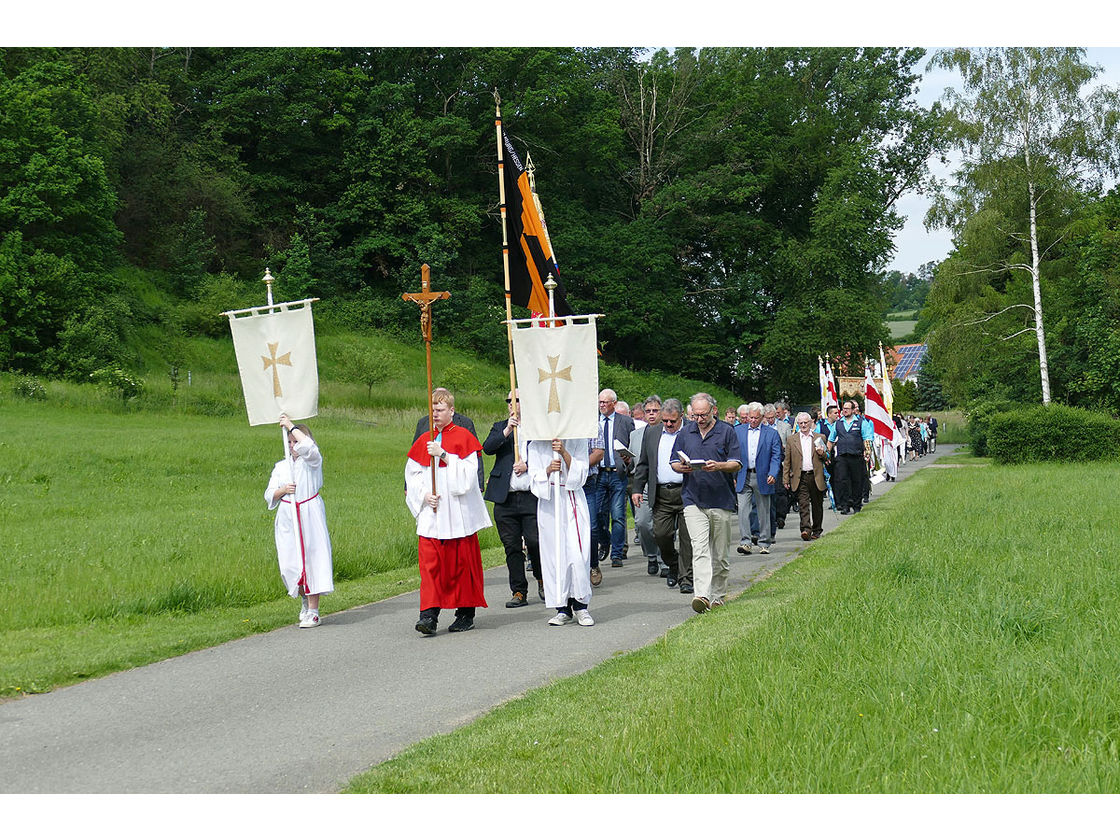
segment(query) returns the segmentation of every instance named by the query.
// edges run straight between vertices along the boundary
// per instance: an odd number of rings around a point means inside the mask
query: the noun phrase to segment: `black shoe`
[[[422,616],[415,625],[415,629],[423,635],[434,635],[437,630],[437,619],[431,616]]]
[[[679,591],[683,594],[694,594],[694,589],[691,583],[682,583],[679,587]]]
[[[659,576],[663,578],[668,577],[669,573],[668,567],[660,567],[659,570]]]
[[[677,581],[675,577],[668,576],[666,580],[668,588],[673,588],[677,586]]]
[[[515,592],[510,600],[504,605],[508,608],[514,608],[524,606],[527,604],[526,595],[525,593]]]
[[[621,568],[624,564],[622,559],[612,558],[611,563],[612,568]]]
[[[785,526],[785,519],[783,518],[779,518],[776,523],[778,529],[783,529]]]
[[[541,601],[544,602],[545,600],[545,596],[543,584],[543,581],[538,581],[538,594]]]
[[[464,632],[472,629],[474,625],[473,622],[473,618],[466,616],[458,616],[448,628],[448,633]]]
[[[599,549],[598,554],[598,559],[600,563],[604,562],[607,558],[609,553],[609,545],[608,547]]]
[[[652,560],[647,562],[647,574],[650,576],[657,576],[660,570],[658,562],[656,560]]]
[[[758,543],[758,536],[752,536],[752,545],[757,545]]]

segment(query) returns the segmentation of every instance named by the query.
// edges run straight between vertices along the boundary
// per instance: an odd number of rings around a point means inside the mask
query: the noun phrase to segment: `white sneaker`
[[[576,610],[574,614],[576,620],[580,626],[592,626],[596,623],[587,609],[583,609],[579,610]]]
[[[759,554],[769,554],[770,550],[769,546],[764,545],[759,547]]]
[[[320,616],[317,610],[308,610],[307,614],[301,621],[299,625],[300,628],[309,628],[318,627],[320,624]]]
[[[551,626],[563,626],[573,622],[574,620],[573,616],[569,614],[561,612],[557,612],[547,623]]]

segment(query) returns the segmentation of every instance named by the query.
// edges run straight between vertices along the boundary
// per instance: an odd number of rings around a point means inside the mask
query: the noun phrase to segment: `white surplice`
[[[528,465],[532,491],[538,499],[537,518],[540,553],[546,605],[551,608],[567,607],[569,597],[585,605],[590,602],[592,591],[590,580],[590,542],[591,530],[589,512],[583,487],[588,475],[588,439],[564,439],[564,445],[570,455],[570,466],[566,466],[561,458],[559,520],[556,513],[551,478],[545,474],[554,454],[549,440],[530,442],[528,449]],[[560,554],[556,550],[556,532],[560,530]]]
[[[449,452],[445,456],[447,465],[436,468],[436,491],[440,498],[437,510],[433,511],[426,498],[432,492],[431,467],[420,465],[410,458],[406,460],[405,475],[407,504],[417,523],[417,536],[439,539],[461,538],[475,533],[492,525],[478,482],[478,452],[463,459]]]
[[[280,571],[289,596],[300,596],[298,585],[306,567],[306,594],[321,594],[333,591],[332,551],[326,520],[324,503],[319,493],[323,484],[322,456],[313,439],[305,436],[293,447],[300,457],[293,459],[290,473],[287,460],[277,461],[264,495],[269,510],[277,509],[274,531]],[[278,500],[274,498],[276,489],[294,480],[297,491]],[[295,515],[297,508],[299,517],[297,526]]]

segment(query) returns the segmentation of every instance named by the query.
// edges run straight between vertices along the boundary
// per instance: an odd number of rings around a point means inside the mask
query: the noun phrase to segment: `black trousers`
[[[693,580],[692,553],[692,546],[684,516],[680,486],[660,485],[657,491],[656,503],[653,508],[653,535],[661,554],[662,559],[668,567],[670,576],[682,583],[691,585]],[[674,534],[678,534],[679,552],[674,542]]]
[[[847,509],[861,509],[863,501],[865,468],[863,454],[840,454],[835,459],[832,473],[833,481],[833,489],[837,506],[840,510]]]
[[[528,584],[525,572],[525,553],[522,543],[527,548],[534,579],[542,580],[537,521],[537,499],[530,491],[515,491],[508,494],[505,502],[494,505],[494,515],[497,532],[505,550],[507,567],[511,592],[528,594]]]

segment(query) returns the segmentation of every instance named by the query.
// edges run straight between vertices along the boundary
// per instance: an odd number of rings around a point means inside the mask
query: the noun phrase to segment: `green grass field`
[[[1071,466],[1056,465],[923,470],[769,578],[716,612],[696,617],[645,649],[609,660],[583,675],[543,687],[450,734],[428,739],[353,781],[353,792],[656,793],[1061,793],[1120,792],[1120,536],[1110,511],[1115,468],[1099,464],[1077,466],[1077,493],[1042,493],[1039,489],[1069,486]]]

